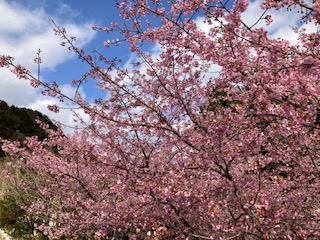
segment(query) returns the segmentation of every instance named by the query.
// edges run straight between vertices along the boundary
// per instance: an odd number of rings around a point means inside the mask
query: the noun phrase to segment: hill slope
[[[49,124],[50,128],[55,128],[55,126],[51,120],[46,116],[37,111],[25,108],[19,108],[14,106],[10,106],[4,101],[0,100],[0,138],[11,140],[19,141],[23,141],[25,137],[32,136],[38,136],[40,140],[41,140],[47,137],[47,135],[45,131],[39,127],[35,120],[38,119],[48,124]],[[0,149],[0,157],[4,157],[4,152]]]

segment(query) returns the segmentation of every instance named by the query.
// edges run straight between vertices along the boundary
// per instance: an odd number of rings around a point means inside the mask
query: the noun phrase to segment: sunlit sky
[[[119,11],[115,8],[113,0],[60,0],[0,0],[0,55],[10,55],[15,58],[15,62],[25,66],[36,74],[37,66],[34,62],[38,48],[42,50],[41,56],[43,60],[41,67],[41,79],[45,81],[57,81],[65,93],[73,95],[74,89],[69,85],[70,79],[78,79],[88,68],[85,64],[78,60],[76,56],[60,46],[61,39],[53,33],[53,19],[59,26],[66,27],[67,33],[77,37],[76,45],[89,53],[95,48],[110,58],[116,56],[123,59],[125,64],[129,62],[132,53],[125,47],[121,47],[114,51],[106,49],[102,43],[111,37],[103,33],[94,31],[90,28],[94,25],[102,25],[109,26],[111,22],[119,21]],[[41,112],[67,125],[73,125],[72,114],[69,110],[61,110],[58,115],[47,110],[47,105],[57,103],[57,100],[42,96],[39,89],[32,88],[26,81],[17,79],[6,69],[0,69],[0,99],[5,101],[10,105],[30,108]],[[308,31],[315,31],[315,26],[309,25],[300,25],[299,16],[295,12],[271,11],[274,23],[268,27],[269,35],[275,38],[280,37],[288,40],[293,44],[297,44],[297,36],[291,31],[291,26],[306,27]],[[243,15],[244,20],[250,27],[260,16],[262,11],[259,7],[261,0],[251,1],[248,9]],[[89,103],[96,97],[103,97],[107,93],[102,93],[92,84],[86,84],[81,90]],[[196,19],[199,27],[205,31],[208,27],[202,23],[201,15]],[[149,50],[152,52],[152,45]]]

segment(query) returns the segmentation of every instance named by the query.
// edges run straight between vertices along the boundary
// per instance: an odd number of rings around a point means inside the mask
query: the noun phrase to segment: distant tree
[[[0,65],[11,69],[20,78],[30,80],[32,86],[45,88],[44,94],[70,100],[79,105],[91,118],[91,124],[71,135],[65,135],[61,129],[51,130],[44,125],[50,137],[41,141],[34,137],[27,138],[23,149],[16,143],[3,142],[3,148],[8,154],[21,156],[14,166],[24,171],[24,178],[15,180],[25,188],[40,192],[40,196],[25,210],[44,220],[38,228],[52,239],[66,238],[79,239],[119,239],[123,238],[140,239],[320,239],[319,161],[320,137],[317,116],[319,106],[320,32],[297,31],[300,37],[296,46],[282,39],[271,39],[264,28],[250,27],[243,22],[241,13],[247,9],[249,0],[236,0],[230,8],[228,1],[200,0],[171,1],[153,0],[124,0],[115,2],[125,23],[113,23],[110,28],[99,26],[93,27],[109,34],[120,34],[123,38],[104,42],[106,47],[128,46],[137,59],[133,66],[125,68],[114,59],[108,59],[100,53],[88,54],[76,47],[74,37],[68,37],[65,29],[56,26],[55,33],[63,38],[64,44],[92,68],[79,81],[73,80],[71,85],[79,87],[85,80],[96,79],[101,90],[108,93],[108,97],[90,104],[78,95],[75,99],[63,94],[56,83],[44,83],[20,65],[15,65],[11,56],[0,57]],[[320,27],[320,4],[302,0],[290,1],[264,0],[260,6],[267,11],[256,21],[265,21],[272,25],[271,17],[265,14],[270,10],[292,10],[296,6],[301,14],[301,20]],[[145,45],[157,44],[161,51],[156,58],[145,50]],[[197,16],[203,16],[208,31],[204,32],[195,22]],[[213,77],[209,69],[215,64],[221,67],[220,73]],[[59,106],[48,106],[52,111],[59,111]]]
[[[0,101],[0,110],[5,110],[9,108],[9,107],[6,102],[5,102],[1,100]]]

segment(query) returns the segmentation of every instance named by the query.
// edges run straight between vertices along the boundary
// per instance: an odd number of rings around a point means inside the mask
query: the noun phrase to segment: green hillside
[[[0,138],[11,140],[19,141],[23,141],[25,137],[32,136],[38,136],[40,140],[41,140],[47,137],[47,135],[45,131],[39,127],[35,120],[39,119],[48,124],[49,124],[50,128],[55,128],[55,126],[50,119],[46,116],[37,111],[25,108],[19,108],[14,106],[10,106],[4,101],[0,100]],[[4,157],[4,152],[0,149],[0,157]]]

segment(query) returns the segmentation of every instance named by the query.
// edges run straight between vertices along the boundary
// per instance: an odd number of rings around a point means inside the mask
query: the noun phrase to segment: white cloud
[[[61,122],[64,126],[65,133],[71,133],[75,127],[81,127],[85,126],[79,121],[75,122],[74,119],[78,120],[82,119],[86,125],[91,121],[89,115],[85,114],[83,110],[79,109],[77,105],[67,100],[65,102],[61,102],[55,98],[42,96],[35,99],[32,103],[28,105],[24,105],[24,107],[37,110],[46,115],[51,119]],[[60,86],[61,91],[67,96],[74,97],[76,93],[81,95],[81,97],[85,99],[86,95],[82,87],[78,89],[68,84]],[[48,109],[48,105],[56,105],[60,108],[58,113],[53,112]]]
[[[0,8],[2,10],[0,21],[0,54],[9,54],[15,57],[16,61],[25,66],[29,69],[34,70],[36,66],[33,61],[39,48],[43,50],[41,57],[43,58],[43,62],[42,68],[54,69],[57,65],[69,60],[73,57],[73,54],[65,48],[60,46],[61,38],[54,35],[52,19],[58,18],[47,13],[42,9],[33,10],[23,9],[15,4],[11,5],[2,0],[0,3]],[[86,23],[78,24],[67,22],[63,19],[57,19],[58,24],[66,28],[68,36],[77,36],[76,46],[80,48],[87,44],[93,39],[95,32],[91,30],[92,23]]]
[[[21,3],[10,1],[0,0],[0,7],[1,11],[0,22],[0,55],[10,55],[15,58],[15,62],[27,67],[32,73],[36,73],[37,69],[37,65],[33,62],[39,47],[42,51],[41,56],[43,63],[40,70],[54,70],[60,63],[61,65],[75,56],[65,48],[60,46],[62,39],[58,36],[54,36],[52,18],[61,26],[66,28],[68,36],[77,36],[76,46],[81,48],[90,43],[95,36],[95,32],[91,30],[92,23],[87,22],[75,24],[72,18],[77,16],[76,12],[72,13],[72,9],[64,4],[60,5],[62,9],[67,10],[68,16],[63,17],[61,13],[57,9],[57,15],[53,15],[45,11],[44,8],[28,8]],[[52,104],[57,100],[47,98],[41,95],[38,90],[30,86],[28,82],[17,78],[7,69],[0,68],[0,99],[17,106],[28,107],[44,113],[56,120],[60,120],[65,124],[69,124],[73,122],[71,113],[66,113],[67,109],[57,115],[47,111],[47,107],[48,103]],[[71,91],[63,86],[63,90]]]
[[[291,44],[295,44],[298,43],[298,34],[293,31],[291,27],[306,28],[306,32],[315,32],[317,28],[314,24],[310,23],[309,24],[301,23],[301,14],[297,12],[298,8],[293,8],[292,11],[288,11],[285,9],[276,10],[272,9],[267,11],[264,16],[267,15],[271,15],[273,22],[267,26],[265,20],[258,21],[261,16],[263,15],[264,11],[260,6],[263,0],[256,0],[254,1],[250,1],[249,5],[247,9],[241,16],[243,21],[248,27],[259,28],[263,27],[268,31],[269,37],[274,38],[279,38],[290,41]],[[213,25],[210,25],[204,22],[204,17],[200,16],[195,19],[196,26],[206,33],[210,33],[210,28],[221,25],[217,22],[213,22]],[[304,2],[309,5],[312,5],[312,1],[308,0]],[[220,20],[223,21],[223,19]]]
[[[32,10],[26,10],[21,6],[14,3],[10,4],[3,0],[0,1],[1,12],[0,31],[2,37],[4,33],[5,34],[13,34],[15,35],[25,33],[27,29],[27,31],[36,31],[40,30],[45,23],[44,21],[39,21],[38,22],[39,18],[44,19],[45,14],[42,9]]]
[[[11,104],[18,106],[24,106],[35,99],[38,95],[36,89],[32,88],[27,81],[15,78],[13,74],[11,73],[9,69],[1,69],[0,67],[0,100],[5,100],[8,104],[12,105]]]
[[[39,98],[35,99],[35,101],[26,107],[31,109],[35,109],[43,114],[47,115],[50,119],[55,119],[53,120],[58,121],[63,124],[64,132],[67,133],[72,133],[74,129],[74,128],[78,127],[80,128],[84,126],[80,121],[75,122],[74,119],[78,120],[79,116],[83,122],[84,121],[87,125],[90,121],[90,117],[86,114],[85,114],[83,110],[78,108],[73,104],[65,102],[66,103],[62,103],[57,99],[56,99],[49,97],[42,97],[44,98]],[[60,107],[59,113],[55,113],[49,110],[48,109],[48,105],[56,105]],[[74,115],[76,114],[77,116]]]

